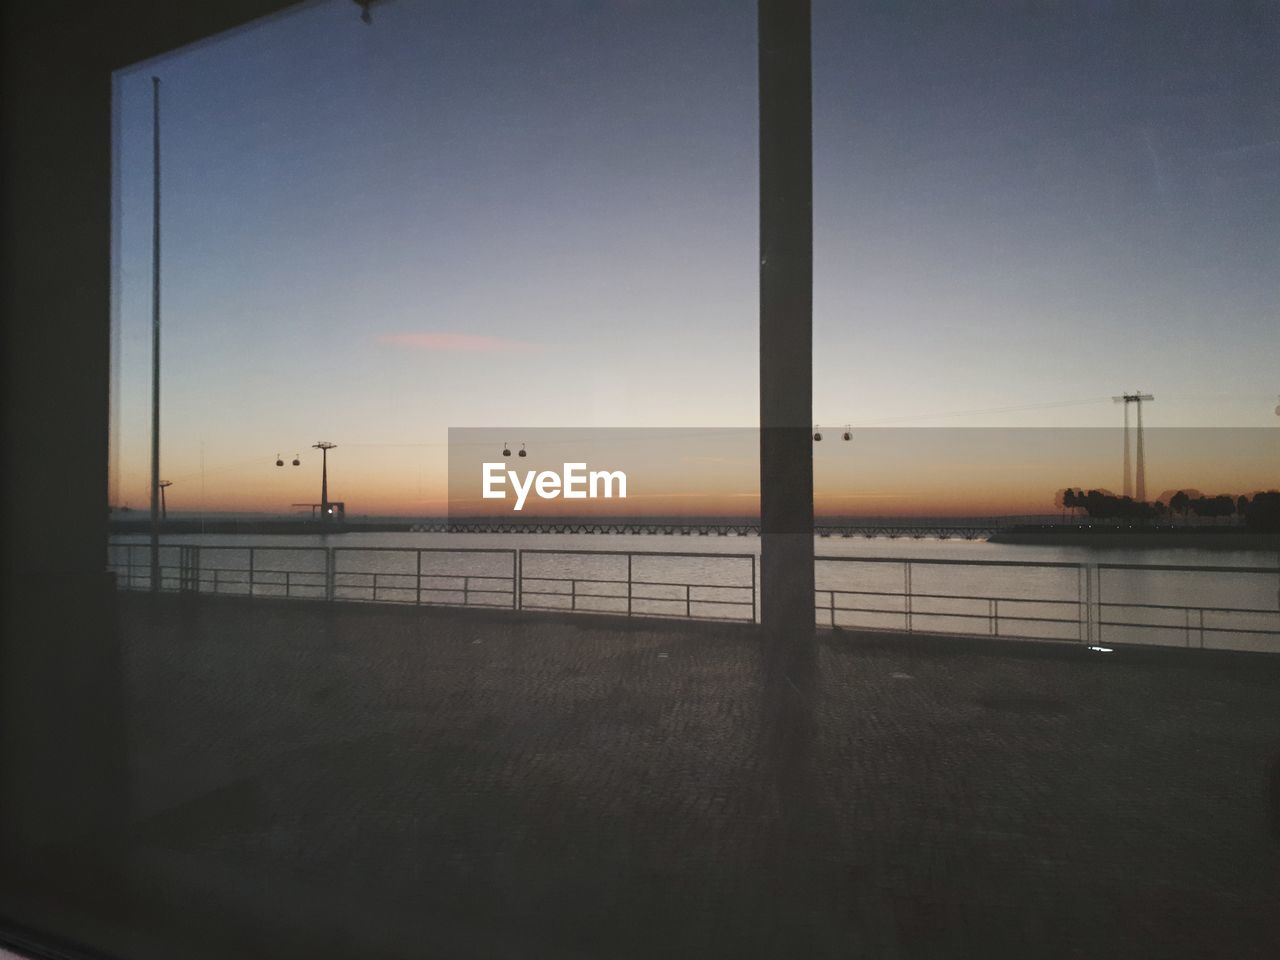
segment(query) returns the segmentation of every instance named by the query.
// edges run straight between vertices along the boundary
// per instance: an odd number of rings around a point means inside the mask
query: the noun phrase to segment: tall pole
[[[758,0],[759,144],[760,170],[760,417],[761,619],[765,628],[789,639],[811,636],[814,628],[814,585],[812,402],[812,164],[811,25],[809,0]]]
[[[1142,412],[1143,397],[1139,395],[1136,401],[1136,499],[1140,502],[1146,502],[1144,443]]]
[[[1125,497],[1134,497],[1135,493],[1132,477],[1132,463],[1130,453],[1130,425],[1129,408],[1130,404],[1137,404],[1137,429],[1136,444],[1137,476],[1136,499],[1140,502],[1146,502],[1144,440],[1142,414],[1142,402],[1154,400],[1153,395],[1135,392],[1113,397],[1114,402],[1124,404],[1124,471],[1123,484]]]
[[[160,266],[161,244],[160,238],[161,206],[159,77],[153,76],[153,194],[152,360],[151,482],[150,565],[150,582],[153,593],[160,590],[159,532],[161,503],[160,470],[160,335],[161,331],[160,280]]]
[[[1123,437],[1124,445],[1123,468],[1123,495],[1130,498],[1133,493],[1131,455],[1129,405],[1130,401],[1126,398],[1124,402],[1124,432]]]
[[[324,441],[320,441],[311,446],[322,451],[322,482],[321,515],[322,522],[326,522],[331,518],[327,490],[327,454],[328,450],[335,448],[336,444]]]

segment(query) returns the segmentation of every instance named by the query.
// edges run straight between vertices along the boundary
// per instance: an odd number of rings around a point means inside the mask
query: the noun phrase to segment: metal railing
[[[528,549],[519,551],[518,570],[521,609],[605,613],[698,619],[755,621],[757,609],[756,555],[748,554],[635,551]],[[665,561],[669,569],[683,563],[727,562],[740,575],[729,582],[702,582],[665,576],[661,579],[639,575],[637,565],[647,565],[652,561]],[[587,558],[614,567],[612,576],[589,576],[561,570],[555,574],[535,569],[554,558]]]
[[[1198,566],[907,558],[818,556],[815,614],[817,625],[831,628],[1065,641],[1090,645],[1143,643],[1189,647],[1280,650],[1280,567]],[[758,620],[757,557],[752,553],[700,553],[608,550],[162,545],[159,589],[169,591],[416,605],[436,605],[754,622]],[[150,589],[148,544],[111,544],[111,566],[122,589]],[[1200,578],[1197,586],[1179,581],[1188,574]]]
[[[515,610],[518,605],[516,586],[516,551],[510,549],[458,548],[332,547],[330,551],[330,588],[326,599],[418,605],[476,606]],[[434,560],[446,561],[454,568],[445,573],[430,569]],[[396,566],[396,560],[402,560],[401,566],[413,569],[384,569]],[[457,570],[458,566],[472,566],[471,570]]]
[[[819,572],[826,565],[872,565],[901,568],[901,587],[876,589],[839,585],[819,586],[815,593],[815,610],[820,626],[909,633],[948,634],[1078,642],[1089,645],[1150,643],[1201,648],[1264,649],[1280,653],[1280,590],[1275,607],[1211,602],[1160,603],[1109,594],[1104,600],[1103,586],[1108,573],[1142,577],[1151,574],[1217,576],[1250,579],[1258,593],[1280,584],[1280,567],[1204,566],[865,557],[827,557],[816,557]],[[932,568],[969,568],[1009,574],[999,579],[1004,588],[971,592],[918,588],[917,575]],[[1017,572],[1048,573],[1032,580],[1055,579],[1056,592],[1016,592]]]
[[[160,584],[161,591],[342,601],[501,608],[755,622],[757,606],[755,554],[456,548],[231,546],[215,545],[165,545],[161,547]],[[111,544],[110,566],[123,589],[149,590],[151,585],[148,544]],[[687,561],[727,564],[733,576],[710,581],[691,578],[656,577],[642,568],[665,560],[669,569]],[[594,574],[579,567],[584,557],[607,568]]]
[[[480,606],[515,609],[518,604],[516,593],[516,551],[507,549],[327,547],[171,545],[161,547],[160,589],[164,591],[423,605]],[[148,545],[112,544],[111,567],[123,589],[151,589]],[[480,567],[463,573],[453,568],[447,572],[432,569],[440,559],[455,567],[480,561]]]
[[[1276,619],[1280,623],[1278,608],[1225,606],[1217,604],[1176,604],[1104,600],[1102,592],[1103,572],[1110,571],[1186,574],[1189,568],[1173,565],[1099,563],[1092,566],[1095,571],[1097,616],[1096,622],[1100,638],[1105,627],[1144,631],[1177,632],[1180,625],[1184,646],[1206,649],[1206,634],[1212,639],[1214,635],[1257,636],[1280,638],[1280,627],[1275,625],[1266,629],[1239,626],[1243,618]],[[1280,576],[1280,567],[1269,567],[1197,566],[1193,571],[1203,574],[1237,575],[1247,574],[1275,579]],[[1108,616],[1122,616],[1125,610],[1141,610],[1147,617],[1167,615],[1163,621],[1136,621],[1132,619],[1103,619]],[[1277,590],[1277,605],[1280,609],[1280,590]],[[1181,614],[1181,625],[1177,621],[1177,614]],[[1211,616],[1206,624],[1206,614]]]

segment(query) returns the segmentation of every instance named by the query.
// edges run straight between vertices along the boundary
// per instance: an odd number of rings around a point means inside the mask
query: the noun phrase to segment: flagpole
[[[151,511],[150,534],[150,585],[153,592],[160,591],[159,533],[160,513],[160,310],[160,133],[159,78],[153,76],[153,178],[152,319],[152,407],[151,430]]]

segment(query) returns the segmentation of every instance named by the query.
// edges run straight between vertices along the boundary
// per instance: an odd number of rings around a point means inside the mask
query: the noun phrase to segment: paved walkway
[[[121,596],[132,726],[134,920],[152,939],[119,935],[135,957],[422,957],[1274,957],[1280,940],[1280,834],[1272,781],[1280,747],[1280,664],[981,647],[820,634],[811,654],[777,662],[754,629],[602,623],[590,620],[484,618],[448,611],[165,598]],[[182,939],[176,953],[147,945]]]

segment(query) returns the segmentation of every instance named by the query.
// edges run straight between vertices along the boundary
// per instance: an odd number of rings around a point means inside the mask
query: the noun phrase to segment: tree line
[[[1160,500],[1152,502],[1139,501],[1127,496],[1117,496],[1106,491],[1065,488],[1058,498],[1061,508],[1073,510],[1081,509],[1092,519],[1125,519],[1148,520],[1179,517],[1221,518],[1236,517],[1253,529],[1280,529],[1280,491],[1257,492],[1252,496],[1223,494],[1208,496],[1179,491],[1172,495],[1167,504]]]

